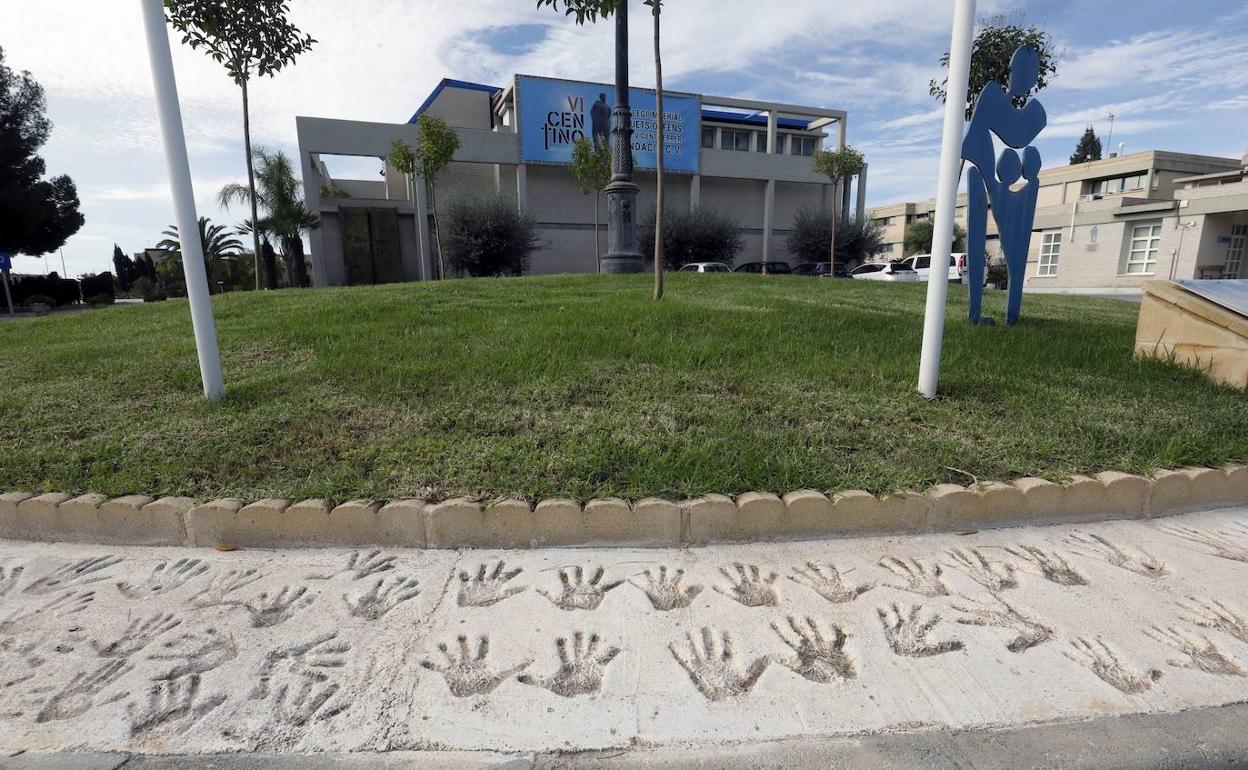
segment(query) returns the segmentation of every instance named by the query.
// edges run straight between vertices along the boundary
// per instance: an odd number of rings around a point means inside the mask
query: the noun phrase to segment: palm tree
[[[224,280],[232,271],[232,263],[240,258],[244,252],[243,244],[231,235],[225,225],[211,225],[208,217],[199,217],[198,228],[210,290],[217,280]],[[165,236],[155,247],[180,254],[182,248],[177,225],[171,225],[161,234]]]
[[[306,260],[302,237],[304,233],[319,226],[319,218],[307,210],[302,197],[299,180],[295,175],[290,157],[280,151],[273,152],[263,147],[256,147],[253,152],[256,175],[256,189],[254,200],[250,187],[240,184],[231,184],[224,186],[218,195],[218,202],[226,208],[235,203],[254,203],[264,208],[266,214],[254,223],[252,219],[245,220],[237,231],[241,233],[252,233],[255,229],[265,240],[270,233],[276,239],[292,285],[305,287],[308,283]],[[274,276],[270,276],[270,285],[274,284]]]

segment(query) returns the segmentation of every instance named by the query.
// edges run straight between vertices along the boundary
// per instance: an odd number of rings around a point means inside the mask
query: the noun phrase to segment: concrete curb
[[[102,495],[0,493],[0,538],[38,541],[215,547],[333,547],[370,545],[415,548],[517,548],[567,546],[681,547],[745,541],[780,541],[874,534],[909,534],[1159,516],[1215,507],[1248,504],[1248,466],[1160,470],[1148,477],[1109,471],[1092,476],[1076,476],[1061,484],[1034,478],[962,486],[943,483],[923,493],[902,492],[879,497],[857,489],[828,496],[813,490],[797,490],[783,495],[753,491],[734,497],[714,494],[676,502],[651,497],[633,502],[615,498],[591,500],[585,504],[557,497],[536,503],[513,499],[486,502],[461,497],[433,504],[418,500],[376,501],[358,500],[331,507],[325,500],[225,499],[198,503],[190,498],[131,495],[110,499]]]

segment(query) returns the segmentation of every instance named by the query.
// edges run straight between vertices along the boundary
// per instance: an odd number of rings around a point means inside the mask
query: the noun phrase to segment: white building
[[[442,118],[457,131],[462,144],[448,173],[436,186],[439,203],[462,191],[505,194],[536,220],[543,248],[532,257],[530,274],[595,271],[594,197],[582,195],[567,164],[573,138],[603,131],[601,100],[609,111],[613,89],[606,85],[517,75],[504,88],[444,79],[406,125],[297,117],[297,130],[307,205],[322,221],[310,238],[315,286],[418,280],[435,275],[436,256],[430,228],[428,191],[423,183],[412,185],[384,161],[395,139],[417,146],[416,117],[425,113]],[[667,166],[665,193],[668,206],[711,207],[729,214],[741,225],[746,246],[737,261],[792,260],[783,240],[797,211],[804,206],[829,207],[836,193],[826,178],[815,173],[811,156],[815,149],[845,146],[847,125],[846,111],[665,91]],[[654,92],[633,88],[635,181],[641,188],[637,210],[644,213],[654,208]],[[332,173],[335,155],[378,158],[378,179],[346,179]],[[842,185],[843,211],[864,210],[866,171],[854,182]],[[605,244],[605,204],[600,226]]]

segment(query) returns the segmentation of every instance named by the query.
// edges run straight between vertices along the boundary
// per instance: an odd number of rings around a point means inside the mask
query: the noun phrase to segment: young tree
[[[419,140],[417,147],[411,148],[401,140],[394,140],[387,161],[400,172],[410,177],[419,176],[429,188],[430,208],[438,254],[439,278],[445,278],[445,261],[436,203],[436,181],[449,166],[460,146],[460,139],[454,130],[441,118],[421,114],[417,121]]]
[[[1001,14],[983,21],[973,44],[967,99],[966,120],[970,120],[979,94],[989,82],[1005,83],[1009,80],[1010,62],[1015,50],[1022,46],[1033,46],[1040,54],[1039,75],[1035,91],[1043,90],[1057,73],[1058,56],[1049,33],[1039,26],[1023,26],[1024,22],[1012,22]],[[947,76],[938,83],[934,78],[929,85],[930,94],[943,104],[947,98]],[[947,51],[940,59],[941,65],[947,69],[950,57]]]
[[[1093,128],[1088,125],[1069,161],[1071,165],[1092,161],[1101,160],[1103,149],[1101,140],[1096,136]]]
[[[169,23],[183,35],[182,42],[194,49],[203,48],[209,56],[222,65],[242,92],[244,146],[253,223],[259,220],[251,142],[248,85],[252,77],[273,76],[313,46],[316,41],[288,21],[288,0],[164,0]],[[256,260],[256,288],[260,289],[260,270],[258,261],[261,250],[259,230],[252,231]]]
[[[655,124],[657,133],[655,150],[656,154],[656,200],[655,223],[655,275],[654,300],[660,300],[663,295],[663,233],[665,146],[665,131],[662,66],[660,40],[660,19],[663,0],[645,0],[645,5],[651,6],[653,19],[653,38],[656,78],[656,109]]]
[[[301,287],[308,285],[307,267],[303,244],[303,234],[319,226],[319,218],[308,211],[303,200],[299,181],[294,172],[290,158],[281,151],[273,152],[263,147],[256,147],[253,154],[256,171],[255,182],[255,193],[266,214],[258,220],[261,237],[271,233],[277,239],[291,285]],[[239,184],[228,184],[218,193],[218,202],[225,208],[236,202],[252,202],[252,188]],[[247,220],[239,229],[239,233],[252,233],[253,221]]]
[[[840,211],[840,195],[837,189],[842,182],[847,184],[854,177],[860,174],[865,166],[864,156],[851,146],[847,145],[837,150],[816,150],[813,155],[815,171],[828,177],[832,184],[833,191],[832,212],[832,233],[829,246],[831,269],[835,269],[837,248],[836,228],[843,215]]]
[[[594,195],[594,214],[595,248],[597,269],[601,273],[600,199],[603,191],[612,179],[610,143],[605,141],[591,141],[584,138],[576,139],[571,156],[573,176],[579,188],[584,195]]]
[[[230,272],[228,263],[238,258],[243,252],[242,243],[230,235],[228,228],[222,225],[212,225],[208,217],[200,217],[198,221],[198,233],[202,247],[206,272],[209,277],[209,290],[211,294],[215,280],[220,280]],[[177,225],[171,225],[161,234],[166,237],[157,244],[157,248],[180,253],[181,244]]]
[[[903,256],[928,253],[933,247],[933,238],[934,222],[929,218],[915,223],[908,228],[903,243]],[[966,232],[964,228],[955,222],[954,227],[954,238],[951,250],[955,253],[962,253],[966,251]]]
[[[57,250],[85,224],[75,186],[70,177],[63,175],[44,180],[45,162],[36,152],[47,142],[52,126],[46,115],[46,101],[43,88],[26,72],[17,73],[4,64],[4,51],[0,48],[0,252],[17,253],[37,256]]]

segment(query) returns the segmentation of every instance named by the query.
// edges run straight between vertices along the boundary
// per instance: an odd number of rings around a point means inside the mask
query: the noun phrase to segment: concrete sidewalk
[[[1248,689],[1248,509],[1228,509],[1161,519],[996,530],[977,533],[669,549],[559,549],[515,551],[217,551],[0,542],[0,747],[3,767],[43,761],[67,768],[71,759],[171,767],[183,759],[120,755],[230,755],[199,766],[241,767],[274,754],[344,766],[658,767],[861,766],[1138,766],[1182,766],[1193,757],[1228,762],[1240,756],[1243,729],[1230,729]],[[1044,745],[1068,751],[1054,764],[996,763],[993,752],[1013,750],[1035,759]],[[1151,719],[1185,727],[1143,739]],[[1204,743],[1182,732],[1195,725],[1210,730]]]

